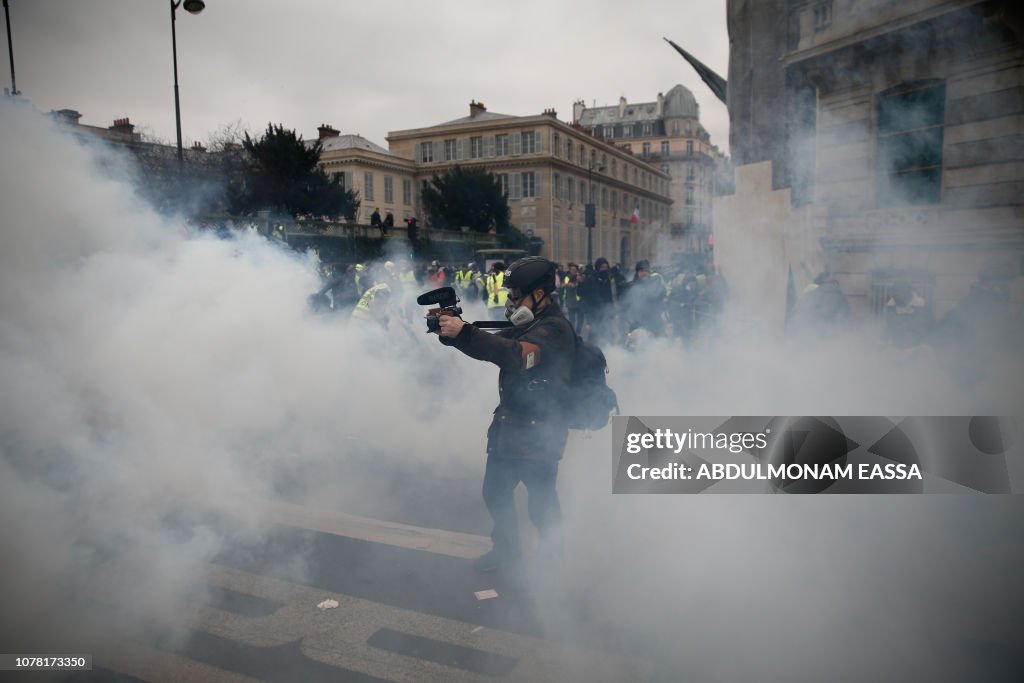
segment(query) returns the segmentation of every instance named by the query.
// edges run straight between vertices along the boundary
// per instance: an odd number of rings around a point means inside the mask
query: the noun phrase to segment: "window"
[[[457,159],[456,141],[454,139],[444,140],[445,161],[453,161]]]
[[[606,187],[602,187],[601,192],[601,207],[604,211],[608,209],[608,192]]]
[[[831,25],[832,11],[832,5],[831,0],[817,3],[813,9],[813,24],[815,32],[823,31]]]
[[[509,135],[496,135],[496,156],[506,156],[510,154],[509,143]]]
[[[555,157],[559,157],[561,154],[561,142],[559,133],[554,133],[552,140],[552,152]]]
[[[569,202],[575,202],[575,184],[572,178],[566,178],[566,195],[565,199]]]
[[[374,174],[371,172],[364,172],[364,193],[365,199],[370,201],[374,200]]]
[[[592,168],[597,168],[596,155],[596,150],[592,149],[590,151],[590,162],[589,166]]]
[[[680,133],[680,128],[678,120],[674,120],[672,124],[672,135],[677,137]]]
[[[690,187],[686,189],[686,204],[694,204],[694,188]]]
[[[560,224],[556,222],[553,224],[552,245],[552,259],[557,262],[559,259],[560,254],[561,228]]]
[[[691,157],[694,153],[694,144],[692,140],[687,140],[686,147],[686,151],[687,155],[691,155]]]
[[[650,154],[650,143],[644,141],[642,148],[642,154],[643,158],[648,158]]]
[[[627,143],[623,145],[623,147],[624,151],[629,152],[631,152],[631,144]]]
[[[878,96],[877,158],[876,186],[879,205],[936,203],[940,200],[941,188],[942,153],[944,129],[945,84],[936,80],[899,85]]]
[[[687,175],[686,177],[688,181],[693,181],[695,178],[695,170],[693,164],[687,164]]]
[[[412,183],[410,179],[403,179],[403,205],[411,205]]]
[[[385,203],[393,203],[393,177],[387,174],[384,178],[384,199]]]
[[[433,142],[423,142],[419,144],[421,149],[420,158],[421,163],[428,163],[433,162]]]
[[[579,195],[581,203],[587,203],[588,199],[587,184],[583,180],[579,180]]]
[[[536,197],[536,176],[535,172],[530,171],[521,173],[522,189],[522,198],[532,198]]]
[[[482,158],[484,155],[483,138],[478,136],[470,138],[471,158],[475,159]]]
[[[644,136],[648,136],[652,135],[652,124],[650,123],[644,123],[643,126],[643,134]]]
[[[536,131],[523,131],[521,134],[522,154],[532,154],[537,152],[538,143]]]
[[[935,282],[934,272],[917,270],[889,269],[880,269],[872,272],[871,290],[869,296],[870,309],[873,313],[880,316],[884,316],[896,282],[902,280],[910,284],[913,292],[923,298],[926,310],[932,309],[934,296]]]
[[[617,159],[613,159],[612,162],[612,167],[611,176],[616,177],[618,173],[617,163]]]
[[[509,176],[507,173],[497,174],[497,178],[501,189],[502,194],[507,198],[509,197]]]
[[[345,172],[337,172],[332,174],[332,177],[338,181],[341,189],[343,190],[347,189],[347,180]]]
[[[552,197],[555,199],[562,199],[562,186],[561,177],[559,173],[554,173],[552,176]]]
[[[618,192],[613,190],[611,193],[611,209],[613,213],[618,211]]]
[[[621,137],[629,137],[632,133],[632,124],[627,123],[622,125],[621,130],[622,132]]]
[[[585,150],[582,144],[578,147],[578,162],[580,165],[584,165],[585,155]]]
[[[668,158],[670,154],[670,145],[668,141],[661,141],[661,154],[663,158]]]

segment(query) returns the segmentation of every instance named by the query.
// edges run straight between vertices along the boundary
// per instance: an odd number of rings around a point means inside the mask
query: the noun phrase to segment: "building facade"
[[[543,241],[540,254],[559,263],[586,262],[589,237],[594,258],[603,256],[614,262],[628,263],[641,258],[654,258],[663,235],[668,234],[670,213],[669,175],[658,167],[633,157],[630,153],[591,135],[588,131],[559,120],[553,109],[535,116],[512,116],[488,111],[483,104],[472,102],[467,117],[428,127],[389,132],[389,155],[411,165],[413,184],[413,211],[423,219],[420,192],[424,184],[456,165],[484,168],[496,175],[504,188],[511,210],[511,222],[523,233]],[[585,205],[592,200],[596,206],[596,222],[591,235],[585,224]]]
[[[417,175],[416,167],[413,161],[394,154],[361,136],[352,134],[341,134],[330,125],[324,124],[318,128],[319,139],[322,149],[319,165],[329,174],[338,175],[345,189],[358,191],[360,206],[356,222],[368,224],[375,209],[384,217],[390,212],[398,223],[419,214]]]
[[[726,162],[724,155],[711,143],[709,135],[699,121],[699,106],[691,91],[681,85],[676,85],[665,94],[659,93],[654,102],[630,103],[622,96],[617,106],[587,108],[581,100],[574,104],[573,121],[599,138],[646,162],[656,166],[670,176],[670,197],[672,201],[667,239],[660,250],[665,257],[667,252],[683,251],[702,255],[708,250],[709,236],[713,230],[712,200],[717,191],[718,171]]]
[[[1020,270],[1024,265],[1024,23],[1016,3],[1006,0],[909,0],[899,3],[875,0],[851,3],[828,0],[771,0],[767,4],[730,0],[729,27],[733,37],[729,79],[731,151],[738,168],[736,194],[717,201],[718,261],[732,270],[734,287],[782,314],[787,266],[792,269],[798,290],[821,269],[832,271],[854,308],[865,315],[882,314],[893,281],[908,279],[940,317],[967,293],[981,270],[998,263],[1016,273],[1015,295],[1021,304]],[[780,264],[776,272],[751,267],[759,261]]]

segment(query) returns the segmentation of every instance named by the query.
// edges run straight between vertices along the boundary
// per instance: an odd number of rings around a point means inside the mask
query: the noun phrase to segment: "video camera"
[[[429,309],[426,316],[428,333],[440,333],[440,317],[445,316],[462,316],[462,309],[458,305],[460,300],[451,286],[446,286],[424,293],[417,297],[417,304],[424,306],[438,305],[434,308]],[[512,323],[505,321],[475,321],[471,324],[478,328],[491,331],[511,327]]]
[[[427,328],[428,333],[436,333],[440,331],[439,321],[442,316],[461,316],[463,310],[458,306],[459,300],[453,287],[445,286],[417,296],[417,304],[424,306],[438,305],[429,309],[426,316]]]

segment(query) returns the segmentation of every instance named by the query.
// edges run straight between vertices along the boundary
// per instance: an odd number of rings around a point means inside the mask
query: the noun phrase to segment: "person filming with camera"
[[[513,325],[492,334],[455,316],[442,316],[438,322],[440,342],[455,348],[474,359],[491,362],[499,367],[499,402],[487,433],[487,459],[482,495],[494,525],[492,535],[493,549],[474,562],[478,572],[499,570],[514,573],[522,569],[522,556],[513,494],[520,481],[528,488],[528,515],[540,534],[538,560],[560,562],[562,550],[561,513],[556,488],[557,470],[565,448],[569,426],[563,408],[576,351],[576,335],[556,300],[556,264],[540,257],[527,257],[512,263],[504,273],[503,285],[508,291],[504,315]]]

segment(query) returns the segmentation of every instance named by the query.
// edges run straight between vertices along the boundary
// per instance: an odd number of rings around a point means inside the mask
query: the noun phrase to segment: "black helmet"
[[[648,260],[642,259],[636,263],[635,268],[635,272],[645,271],[650,272],[650,265]]]
[[[506,288],[519,290],[524,293],[537,289],[543,289],[547,294],[555,289],[556,264],[542,257],[532,256],[519,259],[511,264],[505,272],[503,284]]]

